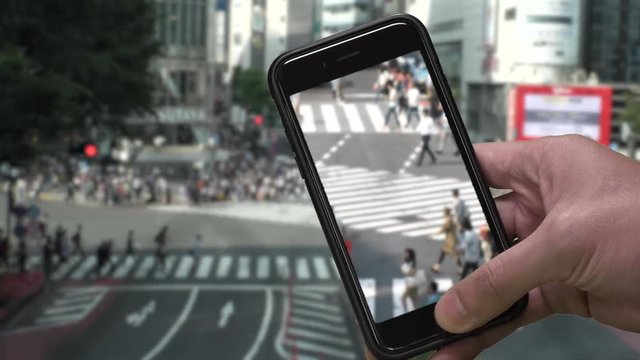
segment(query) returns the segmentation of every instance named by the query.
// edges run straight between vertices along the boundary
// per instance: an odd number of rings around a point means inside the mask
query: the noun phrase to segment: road
[[[64,264],[57,264],[50,276],[45,293],[0,328],[0,358],[7,359],[292,359],[363,359],[362,344],[313,208],[308,201],[269,203],[242,202],[195,206],[173,205],[116,208],[48,202],[38,204],[49,216],[50,227],[59,224],[71,229],[82,222],[86,256],[73,256]],[[482,214],[460,159],[454,155],[454,146],[449,142],[435,164],[415,165],[421,140],[416,130],[384,129],[379,125],[386,108],[368,94],[373,71],[351,78],[342,105],[334,103],[327,88],[314,89],[303,97],[301,126],[306,129],[308,143],[337,218],[345,226],[345,237],[353,243],[351,255],[375,319],[385,319],[403,312],[399,299],[405,284],[399,267],[405,247],[416,250],[418,268],[428,270],[437,259],[442,245],[442,236],[437,233],[442,222],[442,209],[452,203],[451,190],[458,189],[469,208],[475,228],[482,225]],[[480,359],[635,359],[640,357],[640,340],[637,335],[616,331],[585,319],[568,316],[557,316],[521,329],[481,355]],[[97,243],[111,237],[116,243],[113,264],[96,273],[94,251]],[[169,225],[168,255],[164,269],[155,260],[153,238],[161,226]],[[444,287],[458,280],[457,266],[448,258],[440,273],[429,276]],[[139,249],[135,258],[126,258],[122,251],[127,230],[134,230]],[[195,257],[189,253],[197,233],[203,236],[203,245]],[[43,260],[33,251],[27,264],[36,270]]]

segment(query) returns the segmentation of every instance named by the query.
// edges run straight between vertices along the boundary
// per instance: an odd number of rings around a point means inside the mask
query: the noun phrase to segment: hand
[[[496,257],[450,289],[436,305],[435,316],[440,326],[450,332],[461,333],[475,329],[501,313],[528,292],[530,305],[520,317],[506,324],[452,344],[439,351],[432,359],[470,359],[519,327],[544,318],[554,313],[577,314],[628,331],[640,332],[640,288],[638,281],[640,266],[640,164],[578,135],[546,138],[529,142],[482,144],[476,145],[475,152],[489,185],[496,188],[513,189],[512,193],[497,198],[496,203],[509,238],[522,239],[518,244]]]

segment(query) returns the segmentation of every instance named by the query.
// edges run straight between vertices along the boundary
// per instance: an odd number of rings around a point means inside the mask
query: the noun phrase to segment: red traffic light
[[[260,115],[255,115],[253,121],[256,126],[262,126],[264,122],[264,116]]]
[[[98,154],[98,149],[96,145],[92,143],[90,143],[84,145],[83,150],[84,156],[88,158],[95,158]]]

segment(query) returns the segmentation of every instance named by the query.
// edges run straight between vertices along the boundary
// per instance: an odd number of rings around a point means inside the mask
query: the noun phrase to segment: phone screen
[[[341,232],[373,318],[379,323],[423,307],[433,305],[447,289],[491,258],[496,252],[485,217],[451,132],[449,125],[420,52],[413,52],[293,95],[290,99]]]

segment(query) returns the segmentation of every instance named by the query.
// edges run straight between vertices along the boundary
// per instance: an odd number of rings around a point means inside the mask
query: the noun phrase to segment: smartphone
[[[268,76],[270,90],[280,114],[285,132],[309,193],[367,346],[378,358],[401,359],[431,351],[470,334],[449,334],[439,327],[434,318],[435,303],[441,294],[496,253],[506,250],[512,244],[506,237],[492,197],[475,158],[472,145],[427,31],[420,21],[409,15],[395,15],[335,35],[281,55],[271,65]],[[518,316],[527,305],[526,297],[477,332]]]

